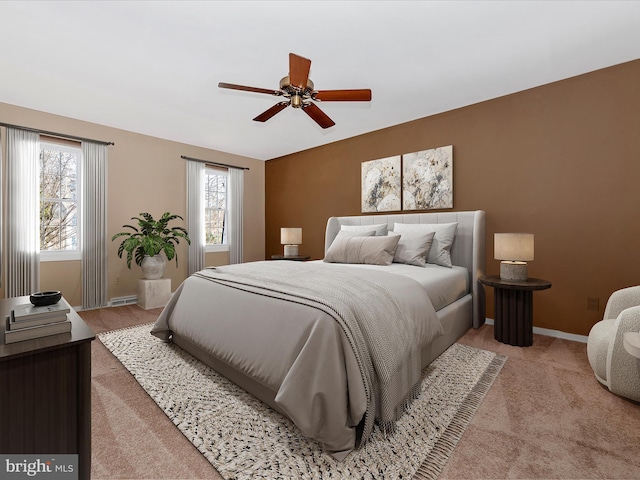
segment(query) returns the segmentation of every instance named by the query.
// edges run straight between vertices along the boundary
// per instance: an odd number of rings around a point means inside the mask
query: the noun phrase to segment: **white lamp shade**
[[[302,228],[281,228],[281,244],[286,245],[300,245],[302,242]]]
[[[494,233],[494,258],[498,260],[521,261],[530,261],[534,260],[534,234],[526,233]]]

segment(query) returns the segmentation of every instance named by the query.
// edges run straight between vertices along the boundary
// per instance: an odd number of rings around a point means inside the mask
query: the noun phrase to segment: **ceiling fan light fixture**
[[[336,125],[314,102],[327,101],[371,101],[371,89],[347,90],[330,90],[314,91],[314,84],[309,78],[311,61],[290,52],[289,57],[289,75],[284,77],[280,81],[280,89],[276,91],[221,82],[217,85],[222,88],[268,94],[285,97],[288,101],[279,102],[253,119],[254,121],[265,122],[285,108],[290,105],[294,108],[301,109],[323,129]]]
[[[302,96],[299,95],[299,94],[295,94],[291,96],[291,106],[294,108],[299,108],[302,106],[303,102]]]

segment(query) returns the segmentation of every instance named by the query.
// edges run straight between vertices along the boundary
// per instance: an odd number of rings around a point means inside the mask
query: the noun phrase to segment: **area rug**
[[[302,436],[292,422],[176,346],[162,342],[150,334],[151,324],[98,334],[99,339],[118,359],[178,428],[208,460],[225,479],[371,479],[436,479],[507,359],[492,352],[456,343],[422,371],[422,393],[398,423],[396,432],[386,436],[376,428],[371,439],[361,448],[352,452],[341,462],[322,451],[319,444]]]

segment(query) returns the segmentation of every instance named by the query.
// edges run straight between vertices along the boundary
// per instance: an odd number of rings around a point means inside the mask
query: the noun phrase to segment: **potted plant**
[[[137,219],[138,227],[126,224],[122,226],[131,230],[120,232],[112,236],[112,241],[120,237],[125,237],[119,246],[117,254],[121,259],[124,252],[127,251],[127,267],[131,269],[131,262],[134,257],[137,265],[141,266],[146,279],[157,279],[162,278],[166,265],[167,260],[171,261],[175,256],[177,267],[178,261],[175,247],[182,237],[190,244],[187,230],[181,227],[168,227],[169,222],[176,219],[184,220],[181,216],[166,211],[157,222],[149,213],[139,213],[140,217],[131,217],[132,221]],[[166,256],[166,261],[162,253],[163,251]]]

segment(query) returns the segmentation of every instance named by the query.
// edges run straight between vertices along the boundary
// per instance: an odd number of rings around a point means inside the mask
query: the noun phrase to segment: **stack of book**
[[[70,312],[70,307],[63,298],[57,304],[37,307],[29,303],[16,306],[6,318],[5,343],[6,344],[69,332],[71,331],[71,322],[66,315]]]

